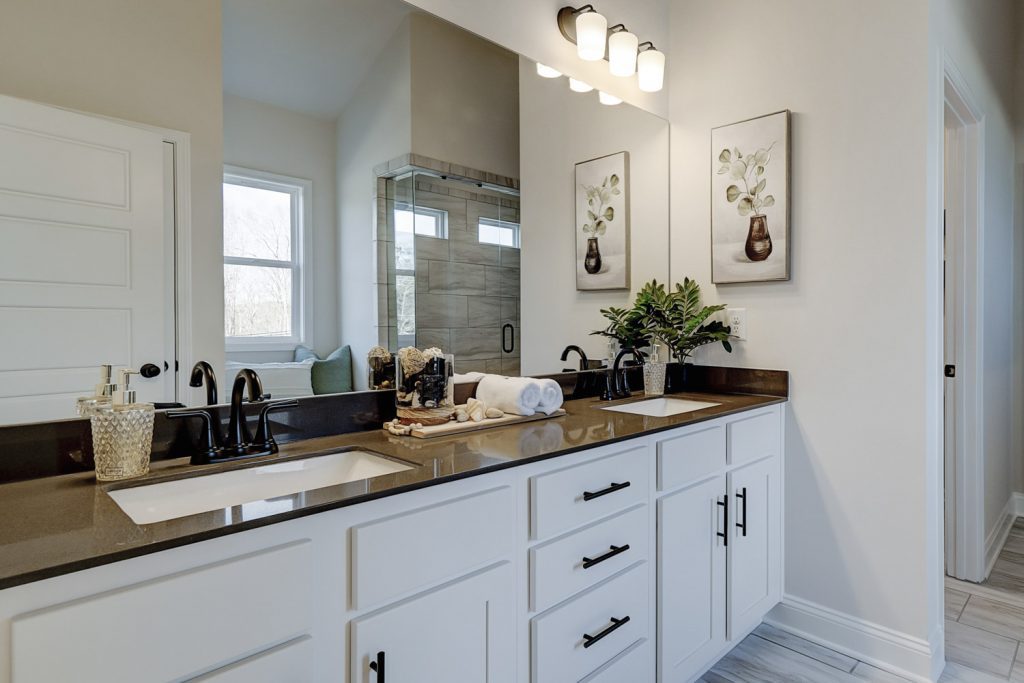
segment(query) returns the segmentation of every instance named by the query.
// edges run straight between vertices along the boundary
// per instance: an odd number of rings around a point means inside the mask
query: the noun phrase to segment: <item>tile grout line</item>
[[[749,634],[760,639],[768,643],[787,650],[796,654],[834,669],[849,674],[854,670],[860,661],[826,647],[818,645],[819,647],[834,652],[838,655],[855,660],[853,666],[848,670],[835,666],[827,662],[825,662],[793,648],[764,637],[756,633]],[[806,642],[813,644],[811,641]]]

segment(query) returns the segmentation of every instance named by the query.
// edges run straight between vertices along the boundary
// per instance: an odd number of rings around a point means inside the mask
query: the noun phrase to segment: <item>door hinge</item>
[[[944,370],[944,376],[948,378],[956,378],[956,365],[945,365]]]

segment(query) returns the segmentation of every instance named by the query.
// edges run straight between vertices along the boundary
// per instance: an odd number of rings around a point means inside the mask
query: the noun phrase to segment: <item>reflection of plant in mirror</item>
[[[737,202],[737,208],[740,215],[745,216],[752,214],[760,215],[762,209],[775,205],[775,198],[772,194],[763,195],[767,183],[766,168],[771,159],[771,152],[776,143],[773,142],[768,148],[760,148],[752,155],[745,157],[738,148],[722,149],[717,160],[722,164],[717,172],[718,175],[729,174],[730,178],[743,183],[743,190],[736,184],[729,185],[726,189],[726,198],[729,203]]]
[[[582,227],[582,232],[589,237],[603,236],[606,232],[609,223],[613,222],[615,218],[615,212],[613,207],[609,205],[613,197],[621,194],[620,179],[617,174],[613,174],[605,178],[600,186],[585,185],[581,186],[587,196],[588,206],[587,216],[588,220]]]

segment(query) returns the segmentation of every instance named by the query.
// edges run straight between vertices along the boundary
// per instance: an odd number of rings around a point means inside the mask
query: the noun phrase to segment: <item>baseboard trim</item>
[[[1024,492],[1016,492],[1012,494],[1013,515],[1018,518],[1024,517]]]
[[[941,646],[935,653],[928,641],[832,609],[792,595],[786,595],[781,603],[774,608],[764,620],[770,624],[803,638],[909,680],[927,683],[936,680],[936,668],[941,673],[943,653]],[[929,634],[935,639],[942,635]]]
[[[1014,522],[1021,513],[1017,512],[1024,503],[1024,494],[1013,492],[1007,500],[999,521],[986,538],[985,543],[985,567],[984,578],[988,577],[1008,538]]]

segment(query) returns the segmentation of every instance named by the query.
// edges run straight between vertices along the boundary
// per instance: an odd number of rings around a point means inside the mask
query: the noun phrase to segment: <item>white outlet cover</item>
[[[731,334],[737,340],[743,341],[747,339],[746,308],[726,308],[726,320],[725,324],[731,327]]]

